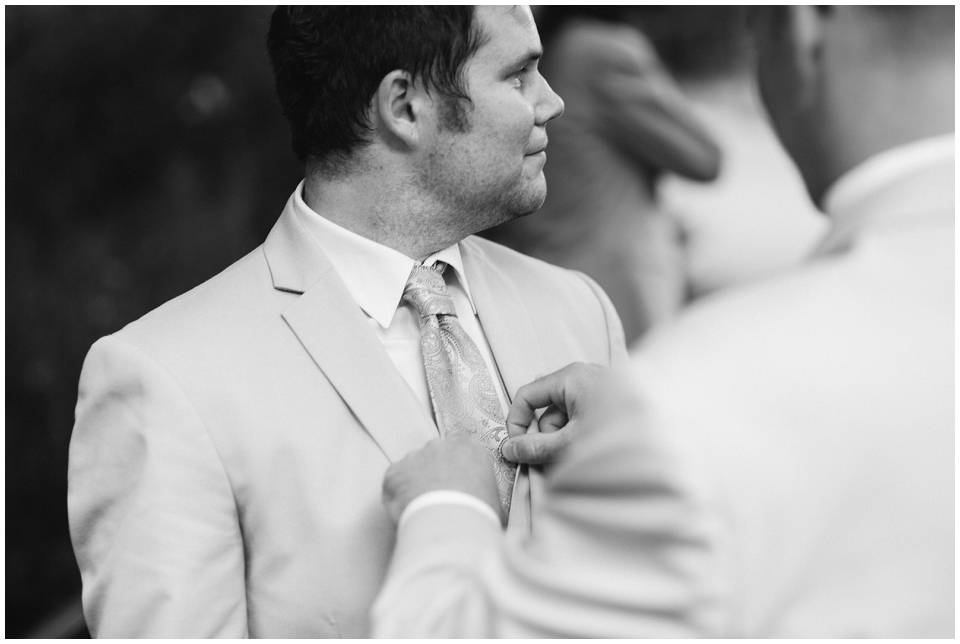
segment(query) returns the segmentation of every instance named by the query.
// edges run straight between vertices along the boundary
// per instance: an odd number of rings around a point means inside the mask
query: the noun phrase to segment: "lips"
[[[545,139],[542,144],[538,147],[533,150],[533,151],[526,153],[526,156],[530,156],[541,153],[541,152],[545,152],[547,146],[547,142]]]

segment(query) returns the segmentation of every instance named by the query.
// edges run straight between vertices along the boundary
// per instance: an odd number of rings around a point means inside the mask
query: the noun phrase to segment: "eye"
[[[516,72],[511,75],[511,80],[515,81],[516,85],[520,87],[523,83],[524,79],[530,70],[528,66],[526,66],[516,71]]]

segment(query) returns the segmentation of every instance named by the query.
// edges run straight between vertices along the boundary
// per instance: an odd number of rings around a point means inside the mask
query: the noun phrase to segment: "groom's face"
[[[562,114],[563,102],[539,73],[540,41],[532,15],[527,7],[479,6],[475,17],[485,38],[484,43],[465,65],[463,72],[467,93],[472,101],[463,104],[462,121],[454,128],[449,118],[443,118],[441,100],[437,101],[437,126],[428,136],[423,175],[431,190],[458,209],[479,218],[477,231],[507,220],[533,212],[541,206],[546,194],[546,182],[542,171],[546,158],[546,123]]]

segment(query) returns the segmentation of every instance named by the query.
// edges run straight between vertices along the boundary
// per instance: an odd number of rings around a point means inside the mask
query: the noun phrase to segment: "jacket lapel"
[[[282,316],[308,352],[366,430],[391,462],[396,461],[437,435],[435,425],[395,367],[360,309],[327,259],[300,224],[289,203],[264,244],[264,249],[276,289],[302,294],[297,300],[283,311]]]
[[[520,387],[547,373],[541,342],[525,303],[516,288],[514,280],[501,271],[499,267],[486,256],[472,239],[461,241],[461,251],[472,297],[482,329],[493,355],[511,403]],[[527,536],[532,532],[532,509],[540,505],[544,492],[542,467],[521,465],[513,492],[507,532]]]
[[[535,328],[526,305],[516,288],[514,280],[507,276],[494,262],[490,261],[472,239],[461,241],[462,255],[471,293],[480,323],[495,359],[511,403],[518,388],[547,373],[539,336]]]

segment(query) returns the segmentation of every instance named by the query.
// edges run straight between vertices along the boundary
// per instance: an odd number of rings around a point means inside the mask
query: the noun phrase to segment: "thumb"
[[[501,452],[504,459],[517,463],[534,465],[550,463],[557,460],[568,442],[566,432],[559,431],[547,434],[535,433],[524,434],[507,440],[502,445]]]

